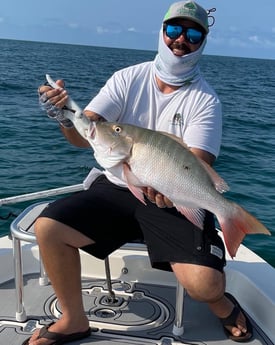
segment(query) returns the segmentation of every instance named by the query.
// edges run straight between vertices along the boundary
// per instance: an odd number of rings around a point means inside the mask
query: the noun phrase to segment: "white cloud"
[[[249,37],[249,41],[252,41],[250,42],[255,43],[263,47],[275,47],[275,44],[274,40],[269,39],[267,38],[268,39],[263,39],[256,35]]]
[[[74,29],[75,29],[79,28],[79,24],[77,23],[70,23],[68,24],[69,28]]]
[[[97,33],[99,34],[103,34],[108,32],[108,29],[105,28],[101,26],[97,26],[96,29]]]
[[[131,27],[127,29],[129,30],[127,31],[132,32],[137,32],[137,30],[133,27]]]
[[[234,37],[233,37],[229,39],[229,44],[234,47],[247,47],[247,43],[244,41],[238,38]]]
[[[247,39],[250,39],[248,40],[254,43],[258,43],[261,44],[262,42],[257,35],[252,35],[254,36],[251,36]]]
[[[103,34],[107,33],[112,34],[117,34],[122,32],[122,30],[119,25],[118,25],[111,23],[110,23],[108,27],[108,25],[103,27],[104,26],[98,26],[97,25],[96,30],[98,34]]]

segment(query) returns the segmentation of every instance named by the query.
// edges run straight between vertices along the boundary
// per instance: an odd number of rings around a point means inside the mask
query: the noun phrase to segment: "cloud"
[[[130,27],[130,29],[129,27],[127,31],[132,32],[137,32],[137,31],[134,27]]]
[[[256,35],[249,37],[249,41],[258,45],[265,48],[275,47],[275,43],[274,40],[267,38],[264,39]]]
[[[68,27],[72,29],[78,29],[79,28],[79,24],[77,23],[68,23]]]
[[[251,36],[247,39],[250,41],[254,43],[258,43],[261,44],[262,43],[258,36],[256,35],[252,35],[254,36]]]
[[[268,51],[272,54],[272,51],[275,46],[275,38],[274,40],[275,27],[269,28],[269,30],[265,28],[255,26],[247,27],[246,30],[242,29],[239,25],[233,25],[229,24],[227,28],[225,27],[220,30],[216,29],[216,30],[211,31],[208,37],[209,44],[210,44],[217,49],[223,49],[226,51],[231,48],[231,55],[233,50],[237,53],[238,48],[244,51],[245,48],[250,53],[253,49],[258,51],[260,49]]]
[[[97,26],[96,29],[97,33],[100,34],[108,33],[108,29],[101,26]]]
[[[123,30],[123,29],[119,23],[115,22],[110,22],[105,24],[103,25],[105,26],[101,25],[96,26],[96,32],[99,34],[106,34],[104,33],[113,34],[118,34],[124,31]]]
[[[4,22],[5,21],[4,17],[0,17],[0,24]]]
[[[229,39],[229,44],[234,47],[243,47],[241,48],[247,47],[247,43],[246,41],[241,39],[237,37],[233,37]]]

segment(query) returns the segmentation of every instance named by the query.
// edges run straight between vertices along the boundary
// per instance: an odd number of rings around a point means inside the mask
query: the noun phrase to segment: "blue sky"
[[[80,0],[76,1],[70,0],[49,0],[45,1],[31,0],[2,0],[0,8],[0,38],[78,44],[136,49],[157,50],[158,33],[162,19],[169,6],[174,1],[160,0]],[[200,5],[208,9],[216,6],[215,19],[215,24],[211,29],[204,54],[275,59],[275,22],[274,18],[275,0],[199,0]]]

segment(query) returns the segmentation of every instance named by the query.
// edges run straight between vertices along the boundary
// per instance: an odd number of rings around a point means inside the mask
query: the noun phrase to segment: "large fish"
[[[224,240],[228,251],[231,257],[235,256],[238,248],[246,234],[270,234],[266,227],[253,216],[237,204],[226,199],[221,193],[227,191],[228,187],[224,180],[206,163],[194,155],[180,139],[169,134],[155,131],[131,125],[99,121],[91,125],[87,138],[94,150],[96,160],[105,169],[115,171],[123,170],[124,179],[130,190],[141,202],[145,203],[141,187],[151,187],[171,200],[179,212],[201,229],[203,230],[204,210],[208,210],[216,216],[224,235]]]
[[[234,257],[239,246],[246,234],[254,234],[259,233],[271,235],[263,224],[239,205],[224,198],[221,193],[229,190],[226,182],[206,163],[194,155],[180,139],[168,134],[146,129],[131,125],[106,122],[100,121],[92,123],[83,113],[79,106],[69,97],[63,114],[71,120],[79,133],[88,140],[94,151],[95,158],[102,167],[120,177],[121,170],[129,189],[141,202],[145,203],[142,187],[151,187],[170,199],[179,212],[201,229],[203,229],[204,211],[205,209],[215,214],[223,232],[225,244],[230,255]],[[60,88],[50,76],[46,74],[46,79],[53,88]]]

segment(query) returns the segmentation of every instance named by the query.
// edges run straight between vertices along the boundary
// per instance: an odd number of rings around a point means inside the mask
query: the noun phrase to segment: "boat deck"
[[[219,320],[215,318],[204,303],[199,303],[186,296],[184,311],[184,334],[180,336],[173,336],[173,326],[175,310],[175,286],[172,286],[115,280],[111,283],[115,294],[115,299],[110,302],[105,279],[83,279],[83,297],[86,313],[94,330],[89,338],[73,342],[70,344],[115,345],[121,344],[128,345],[143,345],[202,344],[212,344],[227,345],[235,343],[226,338]],[[40,286],[38,273],[24,274],[24,302],[27,314],[27,319],[24,323],[16,321],[15,314],[14,283],[13,279],[0,284],[0,344],[20,345],[33,331],[38,326],[42,326],[59,317],[60,309],[50,284],[45,286]],[[250,344],[264,344],[271,345],[272,343],[261,331],[259,327],[251,319],[254,329],[254,337]]]
[[[109,265],[107,271],[111,272],[112,286],[115,297],[110,299],[105,263],[80,250],[82,272],[82,291],[85,310],[93,331],[90,337],[70,343],[76,345],[82,344],[103,345],[174,345],[178,344],[199,345],[229,345],[235,343],[226,337],[220,322],[210,311],[205,303],[196,302],[187,295],[184,297],[183,334],[174,330],[175,319],[177,283],[173,273],[152,269],[145,244],[131,243],[120,248],[109,256]],[[40,279],[40,257],[36,241],[21,240],[19,256],[13,248],[13,243],[9,237],[0,237],[0,344],[21,345],[26,338],[30,337],[34,330],[59,318],[61,314],[60,307],[50,283],[44,284],[48,279]],[[228,258],[225,270],[227,284],[225,289],[238,300],[253,325],[253,338],[248,344],[255,345],[275,345],[275,269],[242,244],[235,259]],[[18,267],[18,257],[22,258],[23,266],[23,291],[18,296],[22,297],[26,315],[18,317],[18,302],[15,291],[14,267]],[[30,229],[36,216],[36,208],[32,208],[31,216],[27,211],[22,213],[22,219],[12,224],[24,229]]]

